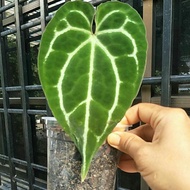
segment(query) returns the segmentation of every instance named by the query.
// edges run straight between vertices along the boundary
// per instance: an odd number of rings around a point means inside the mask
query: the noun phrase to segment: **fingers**
[[[116,125],[116,126],[112,132],[127,132],[127,131],[130,133],[132,133],[140,137],[145,141],[147,142],[151,142],[154,134],[154,131],[150,125],[146,124],[142,125],[136,128],[129,131],[128,130],[128,126],[127,125],[119,126],[121,125]]]
[[[153,137],[154,133],[154,132],[153,128],[149,125],[147,124],[143,124],[145,125],[142,125],[134,129],[129,131],[129,133],[132,133],[138,136],[144,140],[144,141],[148,142],[152,142]]]
[[[145,162],[146,163],[150,163],[150,161],[152,158],[151,154],[152,155],[154,155],[154,152],[151,145],[152,143],[145,142],[145,141],[135,134],[128,132],[112,132],[108,137],[108,143],[119,150],[124,153],[121,157],[119,161],[118,166],[121,170],[132,173],[136,172],[140,172],[140,174],[143,170]]]
[[[154,124],[152,129],[151,123],[152,123],[159,119],[158,115],[160,115],[163,110],[163,107],[153,104],[145,103],[141,103],[129,108],[122,120],[119,122],[114,130],[114,132],[109,135],[107,140],[110,145],[131,156],[134,160],[138,157],[138,153],[145,148],[147,144],[146,141],[151,142],[153,137],[154,131]],[[126,127],[134,124],[138,122],[141,121],[145,123],[147,123],[129,132],[124,132]]]
[[[124,116],[121,120],[116,126],[113,131],[126,131],[126,129],[134,124],[135,124],[141,121],[145,123],[146,123],[150,124],[150,120],[154,120],[155,116],[156,118],[158,114],[162,107],[154,104],[146,103],[141,103],[132,107],[127,110]]]
[[[157,120],[161,117],[164,116],[164,111],[163,113],[164,107],[155,104],[145,103],[141,103],[136,105],[135,105],[127,110],[125,115],[120,122],[121,125],[132,125],[141,121],[149,124],[153,127],[155,126],[151,124],[153,123],[151,122],[155,122],[155,120]],[[159,118],[158,117],[159,115]]]
[[[139,152],[146,146],[146,142],[138,136],[134,134],[127,132],[114,132],[109,135],[107,139],[109,144],[114,147],[123,152],[131,156],[134,160],[139,156],[138,153]]]
[[[132,126],[130,125],[122,124],[120,121],[115,127],[113,130],[113,132],[116,131],[122,131],[120,132],[128,131],[128,128]]]

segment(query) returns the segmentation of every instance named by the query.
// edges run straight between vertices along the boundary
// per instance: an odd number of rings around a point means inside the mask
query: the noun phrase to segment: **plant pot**
[[[48,175],[47,179],[48,183],[48,190],[100,190],[115,190],[115,185],[116,171],[117,167],[116,164],[118,155],[117,150],[111,147],[106,143],[101,146],[93,159],[87,176],[83,183],[81,182],[81,178],[80,174],[81,170],[81,160],[82,162],[81,156],[74,143],[58,124],[54,117],[45,117],[45,122],[47,130],[48,144]]]

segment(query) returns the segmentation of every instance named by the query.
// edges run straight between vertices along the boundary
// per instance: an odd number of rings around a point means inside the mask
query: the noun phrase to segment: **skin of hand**
[[[128,172],[139,172],[152,190],[190,190],[190,119],[184,110],[177,108],[170,108],[148,103],[140,103],[128,109],[124,117],[117,125],[112,133],[108,136],[107,140],[110,145],[122,152],[118,165],[121,170]],[[139,122],[145,123],[136,128],[127,132],[124,130],[124,126],[128,125],[132,125]]]

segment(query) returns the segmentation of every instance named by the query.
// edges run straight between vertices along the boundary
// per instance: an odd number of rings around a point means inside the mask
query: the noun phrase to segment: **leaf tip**
[[[81,169],[81,182],[85,182],[83,181],[88,177],[90,176],[87,176],[89,172],[90,166],[92,159],[93,155],[89,160],[85,160],[85,162],[83,158],[83,161]]]
[[[85,178],[86,179],[88,172],[88,168],[85,167],[83,163],[81,170],[81,182],[84,182]]]

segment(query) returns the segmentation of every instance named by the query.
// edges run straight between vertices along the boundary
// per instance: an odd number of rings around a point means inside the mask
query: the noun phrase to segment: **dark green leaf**
[[[119,2],[106,2],[98,6],[97,10],[89,3],[78,1],[65,3],[59,10],[47,26],[42,38],[38,59],[39,65],[39,73],[42,85],[50,107],[54,115],[65,130],[74,141],[80,152],[83,158],[82,175],[82,179],[84,179],[89,168],[91,160],[98,149],[116,124],[121,118],[129,107],[136,96],[143,76],[146,58],[147,44],[144,24],[141,18],[137,12],[127,4]],[[93,32],[93,23],[95,23],[95,32]]]

